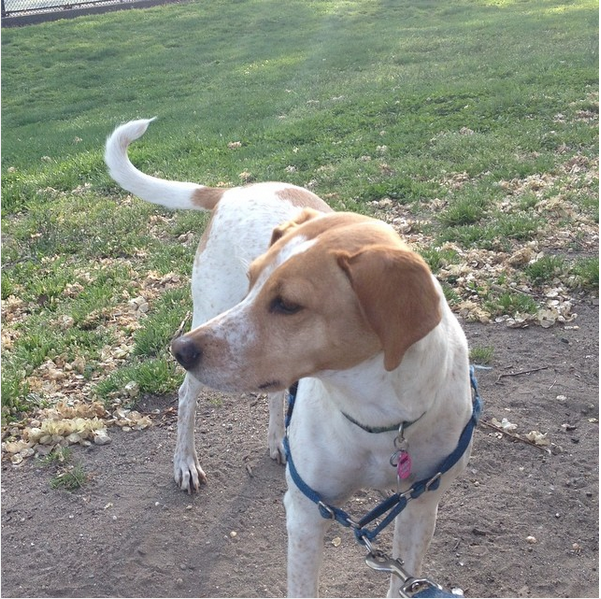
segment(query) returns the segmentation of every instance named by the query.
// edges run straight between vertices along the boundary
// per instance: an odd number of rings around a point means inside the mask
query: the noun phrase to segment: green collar
[[[369,433],[376,434],[388,432],[398,432],[407,428],[422,418],[425,412],[417,419],[413,421],[409,422],[404,421],[394,425],[385,427],[372,427],[364,425],[354,419],[350,416],[344,412],[341,413],[351,422],[363,430]]]

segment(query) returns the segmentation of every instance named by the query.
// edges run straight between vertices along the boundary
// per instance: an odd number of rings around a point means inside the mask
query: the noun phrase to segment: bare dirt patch
[[[197,419],[197,446],[210,482],[192,497],[178,490],[172,480],[171,461],[176,431],[173,397],[147,398],[141,409],[162,411],[148,430],[124,432],[117,427],[109,428],[112,442],[106,446],[74,447],[72,460],[82,466],[89,482],[76,493],[49,488],[54,470],[31,458],[14,467],[7,459],[2,464],[2,597],[256,597],[285,595],[286,539],[283,500],[285,485],[283,468],[269,459],[266,447],[267,406],[264,399],[208,394],[200,400]],[[470,465],[442,501],[436,534],[426,562],[427,572],[446,587],[459,587],[470,597],[598,597],[598,307],[587,302],[575,305],[578,328],[513,329],[498,325],[464,324],[471,346],[494,346],[493,370],[478,373],[485,409]],[[324,541],[325,557],[320,590],[322,596],[386,596],[386,576],[372,572],[362,562],[363,553],[350,532],[333,523]],[[494,419],[518,425],[512,432],[523,437],[532,430],[546,434],[550,444],[542,449],[507,436],[486,425]],[[380,498],[378,491],[359,492],[349,509],[360,515]],[[381,535],[381,548],[390,547],[390,532]],[[527,369],[533,373],[504,377]]]

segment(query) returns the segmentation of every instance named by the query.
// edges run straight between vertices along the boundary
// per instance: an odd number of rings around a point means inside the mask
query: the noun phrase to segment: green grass
[[[561,274],[565,267],[565,259],[560,256],[543,256],[540,260],[528,265],[525,269],[526,276],[535,284],[541,284],[554,279],[557,275]]]
[[[123,390],[127,384],[133,381],[137,383],[141,393],[150,393],[163,394],[175,390],[182,381],[181,375],[176,369],[172,359],[168,359],[164,353],[160,359],[143,359],[131,360],[128,366],[119,369],[106,376],[98,383],[97,391],[100,396],[106,398],[118,397],[122,395]]]
[[[598,189],[591,171],[596,171],[598,98],[597,4],[591,0],[458,0],[452,4],[425,0],[325,0],[320,2],[261,0],[214,0],[89,16],[2,31],[2,96],[3,339],[2,378],[3,415],[14,419],[39,403],[60,398],[60,388],[49,391],[40,386],[40,367],[49,360],[67,370],[84,361],[81,394],[115,398],[132,379],[149,394],[173,391],[182,378],[166,351],[172,336],[190,308],[187,282],[199,234],[206,222],[205,215],[166,212],[129,197],[108,178],[102,157],[104,140],[116,124],[137,117],[159,116],[145,137],[131,148],[132,161],[153,175],[208,184],[239,184],[244,170],[255,180],[282,180],[309,186],[336,208],[372,213],[371,201],[387,198],[422,220],[420,250],[435,272],[463,262],[461,252],[472,249],[510,252],[534,240],[544,244],[554,223],[571,228],[575,217],[598,223]],[[547,261],[520,269],[519,278],[539,286],[558,275],[583,292],[598,292],[598,262],[577,254],[588,242],[588,232],[574,227],[573,252],[562,267]],[[516,292],[494,293],[478,288],[477,293],[496,315],[537,309],[537,300]],[[130,299],[146,297],[150,308],[145,316],[127,317]],[[554,181],[542,189],[515,184],[543,173]],[[174,272],[182,281],[165,291],[151,282]],[[539,202],[560,199],[565,210],[551,218]],[[453,306],[460,303],[460,290],[445,282],[445,293]],[[578,172],[565,167],[572,160],[582,161]],[[227,148],[230,141],[241,141],[240,149]]]
[[[436,274],[440,269],[449,265],[457,263],[459,259],[457,252],[451,249],[442,249],[431,246],[420,249],[420,253],[434,274]]]
[[[88,481],[88,476],[83,467],[78,464],[69,466],[57,474],[51,479],[50,483],[51,489],[62,489],[71,492],[81,489]]]
[[[508,315],[513,317],[517,315],[533,313],[537,312],[537,302],[530,296],[525,294],[513,292],[504,292],[499,295],[493,294],[485,301],[485,304],[493,315]]]
[[[572,271],[576,277],[576,283],[585,290],[589,290],[598,293],[599,287],[599,260],[598,256],[593,258],[581,258],[576,261],[572,267]]]
[[[470,358],[470,362],[479,365],[488,365],[492,363],[494,356],[494,346],[484,345],[486,346],[475,346],[471,348],[469,354]]]
[[[80,489],[87,484],[90,478],[81,464],[73,463],[73,450],[69,447],[65,447],[57,446],[46,455],[37,459],[38,464],[43,467],[52,469],[56,472],[51,478],[49,483],[51,488],[55,490],[65,490],[70,492],[74,492]]]
[[[70,462],[73,456],[73,450],[69,447],[57,446],[46,455],[38,458],[39,464],[44,467],[57,466]]]

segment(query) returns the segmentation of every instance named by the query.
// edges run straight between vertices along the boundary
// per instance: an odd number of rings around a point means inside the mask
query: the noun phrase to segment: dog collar
[[[349,421],[363,430],[369,433],[376,434],[388,432],[398,432],[407,428],[416,422],[424,416],[425,412],[420,417],[413,421],[403,421],[397,424],[391,426],[385,427],[373,427],[367,426],[359,422],[344,412],[341,412]]]

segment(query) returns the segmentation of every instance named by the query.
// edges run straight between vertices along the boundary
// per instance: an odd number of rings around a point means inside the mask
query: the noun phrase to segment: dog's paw
[[[277,440],[274,439],[269,441],[269,452],[271,459],[275,460],[278,464],[285,465],[287,460],[286,459],[286,454],[283,445],[281,438]]]
[[[207,479],[206,475],[200,465],[195,453],[184,456],[180,455],[176,452],[174,459],[174,478],[176,483],[181,489],[190,493],[199,489],[201,483],[206,483]]]

